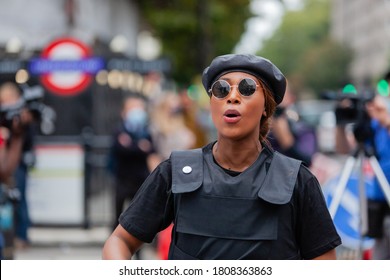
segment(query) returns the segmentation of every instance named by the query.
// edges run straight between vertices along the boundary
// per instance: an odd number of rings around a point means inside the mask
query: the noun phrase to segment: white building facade
[[[137,50],[137,38],[139,31],[139,15],[137,7],[133,0],[36,0],[32,1],[26,0],[0,0],[0,49],[4,49],[10,51],[18,51],[20,47],[25,55],[32,51],[40,50],[50,42],[59,37],[73,37],[84,42],[86,44],[91,45],[96,41],[103,42],[109,44],[114,37],[119,36],[126,39],[125,51],[127,55],[135,55]]]
[[[331,27],[332,37],[352,48],[354,54],[354,58],[350,70],[351,77],[358,83],[380,79],[384,74],[390,70],[390,0],[332,0],[332,14]]]

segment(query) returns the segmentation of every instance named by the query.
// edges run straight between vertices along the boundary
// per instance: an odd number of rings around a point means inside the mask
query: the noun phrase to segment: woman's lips
[[[226,111],[225,112],[223,118],[225,122],[230,123],[237,123],[241,118],[241,114],[236,110],[230,109]]]

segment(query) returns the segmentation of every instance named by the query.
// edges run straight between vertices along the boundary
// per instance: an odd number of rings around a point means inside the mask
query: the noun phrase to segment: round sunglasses
[[[256,90],[259,85],[251,78],[244,78],[237,84],[239,85],[230,85],[227,81],[223,80],[218,80],[214,82],[209,90],[209,94],[213,94],[216,98],[222,99],[226,97],[230,92],[233,87],[238,87],[238,89],[241,95],[247,97],[252,95]]]

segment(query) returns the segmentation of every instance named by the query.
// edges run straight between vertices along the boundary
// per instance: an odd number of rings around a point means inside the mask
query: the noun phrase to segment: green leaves
[[[352,52],[347,48],[339,44],[331,39],[329,30],[330,22],[330,10],[329,1],[315,0],[306,0],[304,9],[297,11],[287,11],[281,24],[272,37],[264,43],[264,47],[259,52],[260,55],[267,57],[273,61],[282,71],[287,77],[293,87],[298,93],[302,91],[308,92],[314,95],[319,95],[323,90],[327,89],[336,90],[340,88],[349,80],[348,73],[348,69],[352,56]]]
[[[173,78],[178,82],[182,84],[190,84],[194,77],[201,74],[203,70],[215,56],[232,52],[233,49],[240,39],[241,35],[245,30],[245,25],[246,21],[251,15],[249,11],[249,0],[234,0],[230,1],[218,0],[197,0],[168,1],[150,0],[148,1],[139,1],[140,8],[141,12],[144,16],[144,21],[153,31],[154,35],[161,39],[163,50],[163,55],[168,57],[172,60],[173,66]]]

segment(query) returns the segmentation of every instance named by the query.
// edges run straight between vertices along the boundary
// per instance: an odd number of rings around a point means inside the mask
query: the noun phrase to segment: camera
[[[41,86],[34,86],[30,87],[24,86],[22,89],[22,94],[20,99],[15,103],[11,105],[0,105],[0,125],[11,129],[13,120],[20,117],[21,112],[26,109],[31,113],[34,119],[39,125],[41,133],[47,135],[53,133],[55,129],[55,125],[56,113],[52,108],[48,106],[43,103],[44,91]]]
[[[367,112],[366,108],[366,104],[374,99],[375,95],[375,91],[373,89],[367,88],[357,91],[353,85],[349,84],[341,90],[336,92],[332,91],[327,91],[322,94],[322,99],[332,100],[336,101],[334,113],[335,113],[337,125],[344,125],[353,124],[353,131],[355,138],[358,142],[364,142],[368,140],[372,140],[373,134],[370,124],[370,117]]]
[[[15,203],[19,202],[21,197],[20,191],[16,187],[12,187],[8,186],[3,183],[0,183],[0,205],[4,205],[5,204],[9,201]]]

